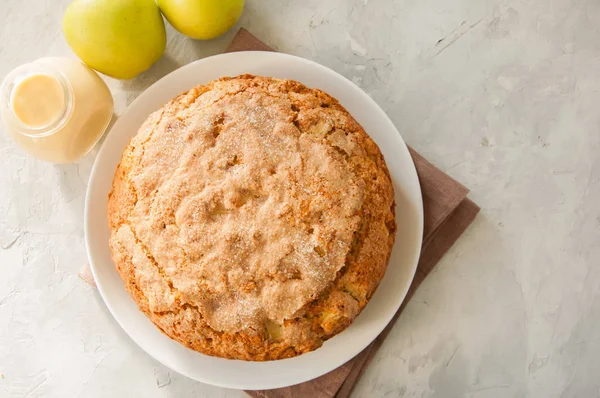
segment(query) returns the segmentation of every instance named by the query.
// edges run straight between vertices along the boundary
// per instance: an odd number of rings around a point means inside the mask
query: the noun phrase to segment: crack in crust
[[[209,355],[248,360],[270,360],[290,357],[319,348],[323,342],[348,327],[370,299],[385,271],[396,232],[392,183],[381,152],[360,126],[337,101],[325,93],[293,81],[243,75],[233,78],[224,78],[181,94],[149,117],[125,151],[115,175],[108,207],[113,259],[129,293],[144,313],[168,336],[193,349]]]

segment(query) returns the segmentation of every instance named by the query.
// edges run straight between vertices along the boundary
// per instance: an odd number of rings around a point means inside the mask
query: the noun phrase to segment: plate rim
[[[415,165],[407,145],[399,131],[383,109],[365,92],[353,82],[341,74],[328,67],[311,60],[289,54],[270,51],[240,51],[218,54],[193,61],[178,68],[157,80],[138,95],[119,116],[106,135],[95,157],[86,188],[84,211],[84,226],[85,244],[91,271],[97,284],[97,288],[104,303],[114,319],[129,338],[153,359],[176,372],[196,381],[224,388],[263,390],[279,388],[299,384],[316,378],[341,366],[351,360],[373,342],[389,324],[404,302],[414,279],[420,257],[420,249],[423,241],[424,213],[422,197],[422,192]],[[323,72],[335,75],[347,85],[351,86],[366,101],[379,112],[383,120],[395,133],[399,145],[396,149],[402,151],[410,160],[411,169],[410,173],[412,178],[416,180],[417,196],[416,207],[417,215],[417,238],[415,244],[418,248],[413,262],[410,266],[410,277],[395,311],[385,315],[385,323],[365,345],[359,344],[348,350],[349,354],[340,362],[326,371],[299,379],[293,383],[272,383],[267,386],[247,386],[233,381],[229,383],[217,382],[191,373],[161,358],[135,339],[121,321],[117,311],[109,302],[104,286],[99,281],[90,242],[90,199],[94,192],[92,186],[94,181],[101,172],[98,159],[102,158],[105,152],[110,152],[108,136],[117,130],[122,118],[144,100],[145,96],[151,89],[165,81],[194,68],[200,64],[214,62],[216,58],[239,57],[247,56],[250,52],[254,56],[290,58],[293,62],[298,62],[319,69]],[[244,361],[251,363],[260,364],[265,362]]]

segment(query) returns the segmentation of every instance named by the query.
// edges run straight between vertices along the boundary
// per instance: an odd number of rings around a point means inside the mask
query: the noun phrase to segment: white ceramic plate
[[[92,271],[103,299],[118,323],[141,348],[168,367],[195,380],[222,387],[244,389],[271,389],[300,383],[320,376],[347,362],[372,342],[388,323],[403,301],[414,275],[420,250],[423,226],[423,213],[421,193],[415,168],[404,141],[390,120],[372,99],[353,83],[330,69],[308,60],[285,54],[270,52],[236,52],[206,58],[184,66],[158,81],[138,97],[118,120],[106,138],[93,167],[86,196],[85,217],[86,244]],[[381,148],[394,181],[398,230],[396,241],[386,274],[376,292],[362,313],[348,329],[328,341],[318,350],[294,358],[265,362],[249,362],[209,357],[193,351],[171,340],[160,332],[137,307],[126,291],[111,259],[108,243],[109,231],[106,213],[107,197],[121,155],[128,142],[148,115],[173,97],[195,86],[225,76],[234,76],[246,73],[298,80],[308,86],[322,89],[335,97],[349,111]]]

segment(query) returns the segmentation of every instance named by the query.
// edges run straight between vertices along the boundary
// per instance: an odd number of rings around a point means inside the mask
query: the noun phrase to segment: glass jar
[[[19,146],[32,155],[43,160],[56,163],[75,162],[87,153],[101,137],[107,128],[112,117],[114,104],[110,91],[98,74],[86,65],[74,59],[53,57],[54,58],[42,58],[14,69],[5,79],[0,90],[0,106],[1,116],[7,133]]]

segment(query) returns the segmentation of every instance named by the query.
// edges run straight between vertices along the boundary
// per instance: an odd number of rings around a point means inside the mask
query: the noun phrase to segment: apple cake
[[[112,257],[129,293],[149,319],[170,338],[207,355],[253,361],[273,360],[291,357],[316,349],[349,326],[369,301],[385,272],[395,238],[394,193],[390,175],[379,148],[347,111],[332,96],[295,81],[244,75],[216,80],[179,95],[148,117],[126,148],[115,174],[107,206]]]

